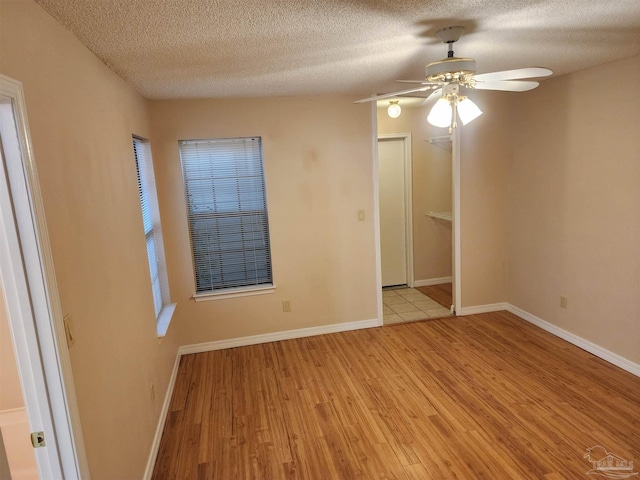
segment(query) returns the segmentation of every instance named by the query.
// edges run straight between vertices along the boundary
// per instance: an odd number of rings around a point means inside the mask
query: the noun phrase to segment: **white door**
[[[380,138],[378,142],[378,157],[380,228],[382,287],[407,284],[407,225],[406,216],[407,208],[405,160],[405,140],[401,138]]]
[[[67,350],[58,348],[64,341],[64,332],[60,324],[54,321],[54,316],[62,318],[52,267],[52,261],[35,167],[29,136],[22,85],[18,82],[0,74],[0,285],[4,294],[5,304],[30,427],[36,438],[44,438],[44,443],[34,450],[40,478],[74,480],[88,476],[77,415],[77,406],[73,389],[66,390],[65,381],[73,386]],[[71,414],[76,420],[76,425],[72,425]]]

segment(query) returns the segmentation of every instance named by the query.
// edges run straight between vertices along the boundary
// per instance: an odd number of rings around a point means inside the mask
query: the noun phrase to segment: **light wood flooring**
[[[640,379],[505,312],[402,324],[183,356],[156,464],[153,479],[479,479],[588,479],[592,465],[584,457],[587,448],[598,445],[640,467]]]
[[[452,296],[452,283],[447,283],[435,285],[419,287],[415,287],[415,288],[435,301],[445,308],[449,309],[453,303]]]

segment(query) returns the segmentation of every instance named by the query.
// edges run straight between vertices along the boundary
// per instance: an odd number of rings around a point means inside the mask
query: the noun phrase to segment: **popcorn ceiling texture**
[[[531,66],[549,67],[558,75],[640,54],[640,0],[447,0],[36,0],[44,9],[65,26],[112,69],[149,99],[347,94],[367,95],[400,89],[395,79],[423,79],[425,64],[445,57],[447,48],[434,35],[438,29],[453,25],[466,26],[465,36],[455,46],[456,55],[476,58],[479,73]]]

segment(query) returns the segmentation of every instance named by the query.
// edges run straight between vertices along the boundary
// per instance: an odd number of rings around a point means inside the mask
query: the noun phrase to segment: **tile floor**
[[[398,323],[446,316],[450,316],[450,311],[439,304],[434,300],[413,288],[399,288],[395,289],[383,290],[383,324],[389,324]]]

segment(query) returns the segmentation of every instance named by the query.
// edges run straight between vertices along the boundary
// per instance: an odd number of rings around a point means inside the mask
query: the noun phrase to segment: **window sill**
[[[163,307],[158,317],[157,322],[157,335],[159,339],[165,336],[174,313],[177,304],[168,304]]]
[[[228,289],[218,292],[209,292],[196,294],[192,297],[195,302],[218,300],[248,296],[250,296],[269,294],[275,293],[276,285],[264,285],[266,286],[250,287],[243,287]]]

